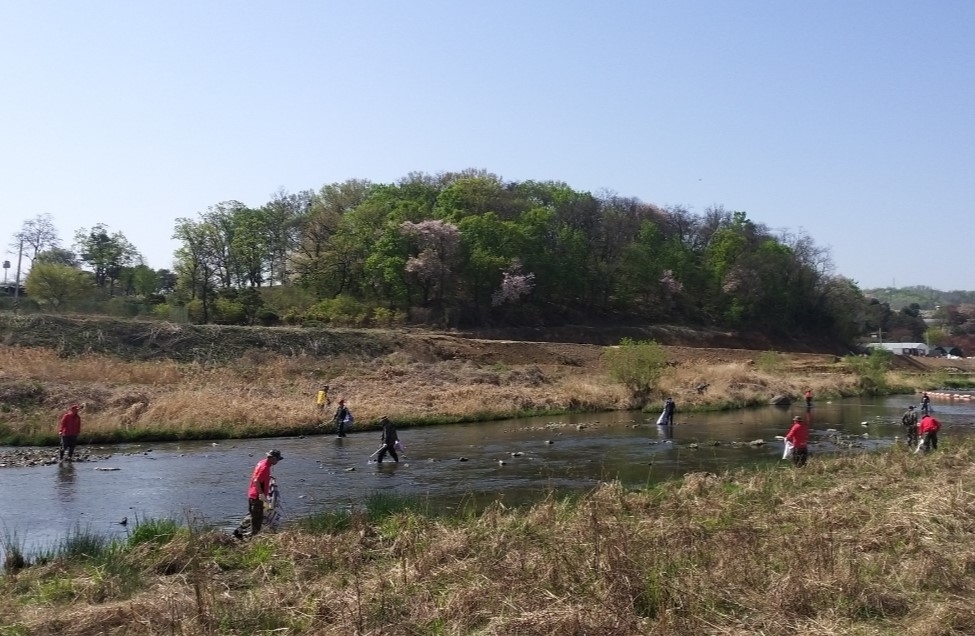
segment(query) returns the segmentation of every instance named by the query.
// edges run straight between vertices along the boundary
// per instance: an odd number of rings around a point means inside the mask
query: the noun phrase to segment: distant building
[[[896,355],[925,356],[930,355],[930,350],[927,344],[918,342],[914,343],[901,343],[892,342],[888,343],[871,343],[866,346],[873,348],[881,348],[890,351]]]
[[[935,356],[954,357],[959,358],[964,357],[961,349],[951,345],[939,345],[932,348],[929,355]]]
[[[8,283],[0,285],[0,296],[14,296],[16,291],[16,295],[21,296],[26,296],[26,291],[24,286],[22,283],[19,287],[19,291],[17,291],[17,285],[13,283]]]

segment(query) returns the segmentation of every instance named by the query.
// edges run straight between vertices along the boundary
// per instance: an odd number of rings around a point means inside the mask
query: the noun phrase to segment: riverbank
[[[678,403],[678,422],[684,413],[766,404],[775,396],[796,400],[810,388],[818,401],[858,395],[863,391],[856,373],[843,359],[833,354],[728,348],[663,345],[668,367],[648,405],[638,400],[606,372],[602,345],[477,339],[456,335],[406,330],[340,330],[196,326],[55,317],[4,318],[0,322],[4,346],[0,347],[0,445],[55,445],[57,420],[71,402],[85,402],[81,444],[308,435],[332,430],[331,416],[338,399],[345,398],[355,417],[356,430],[373,429],[384,414],[403,427],[508,418],[529,415],[659,408],[665,396],[671,395]],[[922,387],[923,374],[915,369],[909,379],[894,382],[900,392]],[[657,331],[671,342],[694,341],[688,330]],[[323,408],[316,403],[317,393],[328,384],[331,403]]]
[[[66,539],[56,551],[10,565],[0,582],[0,615],[10,634],[202,634],[219,633],[360,634],[611,635],[790,634],[907,634],[925,636],[971,633],[975,628],[975,587],[970,576],[975,560],[969,532],[975,520],[975,445],[951,438],[933,455],[916,456],[898,447],[884,452],[826,459],[816,457],[801,471],[785,464],[717,474],[694,473],[637,493],[609,483],[580,498],[551,499],[526,508],[490,507],[482,513],[441,516],[418,501],[375,496],[354,512],[329,512],[243,543],[204,528],[181,528],[178,523],[143,520],[124,543],[114,545],[82,531]]]

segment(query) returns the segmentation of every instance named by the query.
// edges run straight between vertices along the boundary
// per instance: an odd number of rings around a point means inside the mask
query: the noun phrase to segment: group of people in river
[[[271,473],[271,468],[284,458],[278,449],[272,449],[255,465],[248,487],[248,514],[237,529],[233,530],[233,536],[239,539],[255,535],[265,526],[274,527],[280,516],[279,498],[276,484]],[[371,456],[378,463],[382,463],[387,455],[397,464],[399,460],[399,455],[404,449],[395,426],[388,416],[382,416],[380,420],[381,428],[381,445]],[[346,437],[348,429],[355,420],[344,398],[338,401],[338,406],[331,420],[338,438]],[[331,403],[327,394],[329,386],[318,392],[317,403],[321,411]]]
[[[235,537],[253,536],[266,526],[273,527],[280,516],[277,488],[270,469],[284,458],[278,449],[271,449],[254,467],[247,491],[248,513],[240,527],[233,531]],[[930,398],[925,391],[920,400],[920,416],[912,403],[900,418],[905,429],[907,446],[918,452],[926,452],[937,449],[940,423],[931,413]],[[809,455],[808,445],[813,396],[811,390],[806,390],[804,395],[806,406],[806,418],[796,414],[792,419],[791,426],[785,437],[786,449],[783,458],[790,458],[797,468],[805,465]],[[81,412],[86,404],[73,403],[59,419],[59,462],[72,461],[81,427]],[[397,463],[403,448],[395,426],[386,415],[380,419],[381,429],[381,445],[369,458],[381,464],[387,456]],[[354,418],[343,397],[340,401],[331,419],[337,438],[344,438],[354,422]],[[675,423],[676,405],[672,397],[667,397],[657,423],[670,437]],[[329,386],[325,385],[317,394],[317,406],[321,412],[332,403],[328,395]]]
[[[916,453],[936,450],[938,445],[938,432],[942,424],[931,414],[930,397],[925,391],[920,400],[920,417],[914,405],[909,405],[901,418],[901,422],[905,429],[907,446]],[[782,459],[791,459],[798,468],[804,466],[808,459],[809,420],[812,408],[812,391],[807,389],[804,395],[806,406],[806,419],[799,415],[793,417],[790,429],[784,438],[786,446]]]
[[[931,413],[929,396],[924,392],[921,401],[921,412],[920,417],[913,404],[908,406],[900,421],[905,429],[905,438],[908,446],[915,449],[915,452],[925,452],[937,449],[938,441],[938,432],[940,428],[940,423]]]

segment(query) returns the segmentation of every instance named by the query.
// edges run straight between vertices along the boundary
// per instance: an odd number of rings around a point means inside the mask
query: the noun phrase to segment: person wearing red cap
[[[798,467],[804,466],[808,458],[808,446],[809,430],[806,424],[799,415],[793,417],[793,424],[784,439],[793,445],[793,450],[792,457],[794,464]]]
[[[76,403],[70,405],[69,410],[62,415],[60,419],[58,432],[60,440],[59,457],[59,462],[63,462],[65,453],[67,451],[69,461],[73,461],[73,456],[78,437],[81,429],[81,423],[80,410],[84,407]]]

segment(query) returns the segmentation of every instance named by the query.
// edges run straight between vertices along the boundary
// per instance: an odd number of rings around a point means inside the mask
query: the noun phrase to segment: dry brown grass
[[[142,569],[142,587],[129,597],[110,583],[114,570],[62,562],[36,566],[0,580],[0,598],[20,601],[0,604],[4,623],[31,634],[180,634],[251,633],[400,635],[431,634],[609,635],[794,634],[902,634],[944,636],[973,633],[975,590],[975,446],[960,445],[923,458],[896,451],[810,462],[803,471],[785,467],[714,475],[694,474],[646,492],[631,492],[609,483],[575,503],[551,498],[523,511],[495,505],[465,523],[402,512],[371,523],[357,515],[348,530],[329,536],[290,530],[237,545],[215,534],[179,537],[156,550],[131,550],[125,562]],[[42,603],[40,590],[56,577],[70,582],[76,595],[60,604]]]
[[[30,439],[54,430],[57,417],[71,401],[87,402],[82,433],[104,441],[169,435],[228,437],[307,432],[331,416],[332,407],[320,413],[313,402],[320,385],[329,383],[333,400],[344,397],[351,406],[359,426],[368,426],[384,414],[403,422],[467,420],[545,411],[626,409],[637,406],[622,386],[609,379],[596,355],[574,356],[564,364],[506,364],[495,360],[500,350],[529,359],[545,358],[544,352],[526,352],[504,342],[488,356],[489,344],[472,344],[473,355],[490,358],[490,363],[460,358],[438,359],[416,345],[373,359],[346,354],[320,358],[299,353],[292,356],[251,349],[232,364],[160,361],[127,361],[100,353],[61,357],[54,350],[16,347],[0,347],[0,392],[26,394],[25,401],[6,400],[20,408],[0,414],[0,423]],[[717,362],[694,358],[674,363],[660,383],[659,395],[673,395],[683,410],[710,405],[738,405],[764,403],[773,395],[783,393],[797,396],[810,387],[817,396],[851,394],[854,382],[852,376],[791,365],[771,374],[749,362]],[[706,393],[698,394],[697,385],[710,384]]]
[[[807,370],[800,366],[786,366],[777,371],[766,371],[749,362],[726,362],[712,365],[689,365],[679,366],[663,378],[660,384],[661,392],[672,396],[682,405],[727,404],[743,404],[766,403],[772,396],[782,394],[792,396],[797,399],[809,388],[818,400],[824,396],[837,397],[856,393],[856,378],[840,368],[831,373]],[[709,384],[705,393],[699,393],[696,387],[702,384]]]

